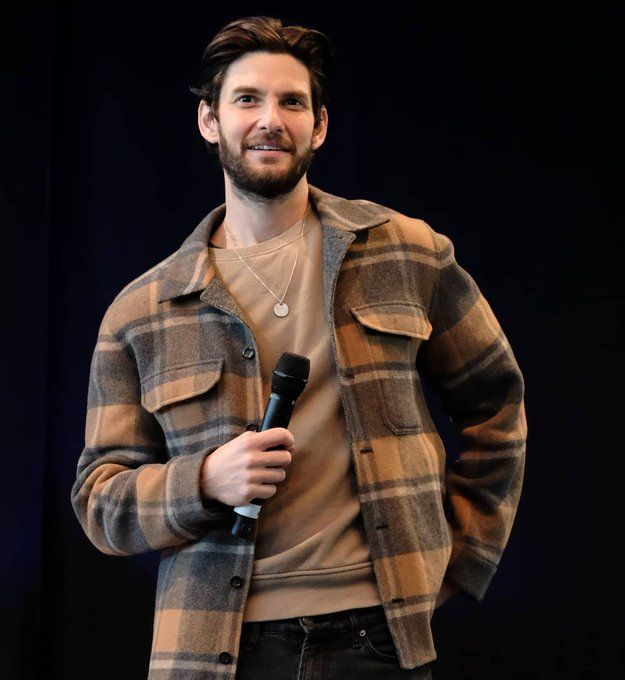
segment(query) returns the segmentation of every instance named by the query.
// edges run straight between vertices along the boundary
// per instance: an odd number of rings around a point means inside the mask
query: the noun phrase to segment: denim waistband
[[[370,623],[380,620],[380,617],[385,618],[384,608],[381,604],[369,607],[352,609],[323,614],[253,622],[244,622],[242,627],[249,629],[255,628],[259,632],[301,633],[305,632],[314,633],[349,631],[365,627]]]

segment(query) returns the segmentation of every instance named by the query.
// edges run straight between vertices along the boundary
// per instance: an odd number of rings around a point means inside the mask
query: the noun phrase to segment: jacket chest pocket
[[[141,402],[144,408],[155,415],[166,436],[171,455],[178,455],[201,449],[209,443],[207,438],[211,433],[218,436],[222,421],[220,402],[218,398],[219,384],[222,373],[223,359],[175,367],[147,376],[141,380]]]
[[[420,344],[430,336],[432,327],[423,307],[417,303],[388,301],[372,303],[351,307],[351,311],[360,324],[364,338],[365,349],[370,363],[371,374],[379,398],[381,415],[389,429],[395,434],[420,433],[423,429],[420,413],[425,403],[416,366],[416,357]]]

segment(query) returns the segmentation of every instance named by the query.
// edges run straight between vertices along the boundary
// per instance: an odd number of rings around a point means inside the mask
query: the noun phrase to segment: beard
[[[219,155],[220,164],[231,180],[235,191],[249,197],[271,200],[290,193],[308,170],[314,158],[315,152],[310,145],[301,155],[295,155],[286,169],[270,163],[263,164],[253,167],[241,152],[235,152],[229,145],[220,132]]]

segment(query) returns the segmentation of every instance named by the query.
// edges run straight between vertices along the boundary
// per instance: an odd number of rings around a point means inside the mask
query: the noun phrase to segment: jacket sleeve
[[[168,459],[165,436],[156,418],[141,405],[141,389],[133,352],[123,331],[115,330],[110,306],[101,324],[90,370],[84,447],[78,461],[76,478],[71,491],[71,502],[75,513],[88,538],[103,553],[119,556],[140,553],[182,544],[202,536],[210,526],[230,514],[232,508],[217,501],[204,503],[200,494],[199,478],[203,461],[217,446],[203,451]]]
[[[453,536],[452,552],[444,578],[481,602],[494,575],[509,537],[518,505],[523,481],[527,430],[524,402],[524,380],[512,350],[492,310],[473,279],[455,260],[453,244],[447,236],[432,232],[436,243],[438,278],[429,313],[432,326],[431,336],[418,353],[418,366],[428,383],[440,396],[444,408],[460,438],[460,455],[446,469],[447,513]]]

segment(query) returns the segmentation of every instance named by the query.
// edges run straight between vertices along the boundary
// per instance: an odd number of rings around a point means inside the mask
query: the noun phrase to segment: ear
[[[326,107],[322,105],[321,110],[320,120],[317,126],[314,128],[311,143],[313,150],[317,150],[323,143],[327,134],[328,122],[328,113]]]
[[[212,109],[205,100],[201,100],[198,107],[198,127],[203,138],[209,142],[214,143],[218,143],[219,139],[219,122],[215,117]]]

